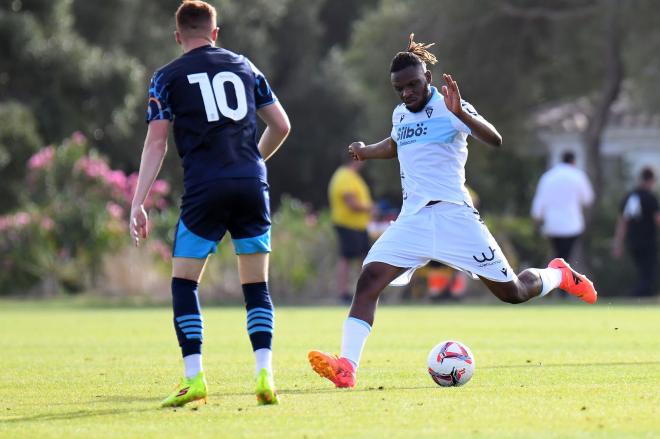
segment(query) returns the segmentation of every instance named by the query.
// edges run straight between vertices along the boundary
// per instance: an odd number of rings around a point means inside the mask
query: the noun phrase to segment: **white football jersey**
[[[465,186],[465,165],[468,157],[467,136],[472,132],[466,125],[447,109],[442,95],[435,87],[431,87],[432,95],[425,108],[416,113],[409,111],[402,103],[393,110],[391,138],[396,141],[403,193],[403,204],[401,216],[415,214],[430,201],[435,200],[460,204],[474,205]],[[472,116],[481,118],[467,101],[462,101],[462,108]]]

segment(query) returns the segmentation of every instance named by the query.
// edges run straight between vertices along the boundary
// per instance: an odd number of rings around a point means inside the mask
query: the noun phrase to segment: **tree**
[[[352,23],[373,0],[366,2],[360,8],[340,9],[332,0],[247,0],[240,2],[225,0],[216,3],[220,33],[220,44],[233,51],[245,54],[264,72],[293,121],[293,131],[284,148],[269,162],[272,199],[276,207],[282,193],[292,193],[318,206],[326,204],[325,185],[334,167],[340,163],[339,152],[350,137],[346,134],[352,132],[354,107],[350,97],[343,93],[341,83],[343,74],[335,67],[332,47],[345,39]],[[73,2],[74,29],[88,41],[108,51],[127,53],[143,62],[147,75],[181,53],[172,36],[174,28],[174,11],[180,2],[172,0],[165,2],[150,0],[139,2],[120,0],[107,5],[78,0]],[[147,83],[147,76],[141,76],[142,86],[133,102],[137,102],[131,111],[135,115],[130,124],[130,137],[123,142],[106,137],[103,150],[111,157],[114,163],[126,169],[136,169],[139,159],[136,149],[141,144],[145,129],[142,120]],[[174,182],[180,181],[180,166],[177,154],[169,153],[162,173]],[[342,20],[343,11],[348,11],[348,19]]]
[[[48,143],[54,143],[77,130],[82,130],[98,140],[110,135],[117,139],[127,136],[131,120],[135,117],[133,110],[143,74],[142,66],[136,60],[121,53],[104,51],[87,43],[72,29],[71,2],[64,0],[45,2],[33,0],[24,2],[16,1],[7,6],[0,6],[0,50],[4,55],[0,60],[0,102],[12,99],[20,102],[34,114],[39,135]]]
[[[658,10],[657,3],[646,1],[622,3],[616,0],[555,1],[550,5],[543,1],[501,1],[487,3],[473,0],[460,2],[425,0],[398,1],[383,0],[378,8],[359,22],[343,55],[349,68],[347,75],[354,77],[360,95],[368,104],[363,107],[362,134],[373,140],[382,139],[389,131],[389,113],[396,100],[390,89],[387,67],[392,56],[405,48],[408,33],[415,32],[417,41],[438,42],[433,48],[440,61],[432,70],[436,78],[444,71],[452,72],[459,82],[464,97],[499,128],[503,135],[505,152],[471,145],[467,171],[469,184],[473,185],[486,204],[490,198],[498,200],[498,205],[484,204],[485,208],[526,213],[534,181],[540,170],[531,153],[539,150],[530,116],[543,104],[575,100],[583,96],[600,103],[592,116],[586,140],[591,152],[592,173],[597,182],[600,178],[599,145],[602,131],[606,125],[609,107],[616,98],[623,76],[622,54],[639,64],[643,53],[654,67],[642,72],[657,79],[658,64],[654,57],[647,58],[653,50],[639,45],[640,41],[655,42],[656,52],[660,42],[649,18]],[[376,176],[381,192],[394,192],[397,181],[393,172],[384,172],[379,168]],[[640,18],[639,6],[646,13]]]
[[[0,150],[0,172],[5,190],[4,195],[0,200],[0,213],[6,212],[16,207],[23,192],[23,182],[25,175],[25,164],[31,155],[37,151],[43,144],[37,132],[37,123],[31,111],[23,105],[14,101],[0,103]]]

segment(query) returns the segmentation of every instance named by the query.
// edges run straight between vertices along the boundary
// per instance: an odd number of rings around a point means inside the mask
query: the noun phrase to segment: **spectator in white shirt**
[[[563,153],[561,162],[544,173],[539,181],[532,205],[532,217],[541,229],[543,234],[549,238],[552,245],[555,257],[559,257],[569,261],[572,249],[576,241],[583,232],[585,227],[583,210],[592,204],[594,196],[591,184],[586,174],[580,169],[575,166],[575,156],[573,152],[568,151]]]

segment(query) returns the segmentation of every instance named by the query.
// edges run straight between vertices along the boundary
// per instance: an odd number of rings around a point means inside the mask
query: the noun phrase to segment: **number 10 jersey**
[[[257,147],[257,132],[256,109],[275,103],[276,98],[263,74],[245,57],[227,50],[209,45],[193,49],[156,71],[151,80],[146,118],[147,123],[156,120],[172,120],[175,142],[184,170],[184,185],[186,189],[220,178],[256,178],[267,182],[266,167]]]

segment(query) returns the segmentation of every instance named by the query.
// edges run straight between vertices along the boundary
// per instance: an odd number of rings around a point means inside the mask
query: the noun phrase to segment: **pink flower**
[[[0,216],[0,232],[3,232],[10,228],[13,222],[11,216]]]
[[[131,202],[137,186],[138,175],[137,173],[133,173],[127,176],[126,184],[123,192],[124,201],[128,204],[132,203]]]
[[[42,169],[48,167],[52,163],[55,153],[55,148],[51,145],[50,145],[43,148],[31,157],[28,162],[28,170],[37,170]]]
[[[79,131],[75,131],[71,136],[71,140],[74,144],[79,145],[86,143],[87,139],[85,135],[81,132]]]
[[[168,194],[170,190],[170,186],[168,182],[164,180],[155,180],[152,186],[151,191],[152,193],[160,195],[166,195]]]
[[[108,172],[105,176],[105,183],[110,187],[113,192],[113,195],[123,201],[126,188],[128,183],[127,178],[123,171],[119,170],[115,170]]]
[[[313,227],[317,225],[318,221],[318,216],[313,213],[309,213],[305,215],[304,221],[307,227]]]
[[[150,241],[150,249],[160,256],[163,261],[168,262],[171,258],[171,250],[166,244],[159,240]]]
[[[87,176],[91,178],[102,178],[103,180],[107,180],[107,176],[111,171],[111,170],[105,161],[98,159],[90,157],[83,157],[77,161],[74,167],[77,171],[81,171]]]
[[[160,210],[164,210],[167,208],[168,204],[166,199],[165,198],[161,198],[156,201],[155,206]]]
[[[30,224],[31,220],[30,214],[26,212],[19,212],[14,215],[14,224],[17,228],[21,228]]]
[[[41,221],[41,226],[44,230],[49,231],[53,229],[55,224],[52,218],[48,217],[44,217]]]
[[[14,231],[19,230],[23,228],[31,223],[32,219],[30,214],[26,212],[18,212],[12,215],[0,216],[0,231],[4,232],[7,231]]]
[[[106,205],[106,211],[109,213],[112,218],[116,219],[120,219],[122,218],[124,214],[124,210],[121,206],[116,203],[112,202],[108,202]]]

